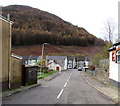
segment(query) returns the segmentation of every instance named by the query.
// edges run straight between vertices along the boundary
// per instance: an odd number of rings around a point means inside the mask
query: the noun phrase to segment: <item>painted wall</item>
[[[18,59],[14,57],[11,57],[11,82],[12,88],[20,87],[21,86],[22,76],[22,60]]]
[[[75,60],[75,56],[73,59],[69,60],[68,59],[67,66],[68,69],[75,68],[76,63]]]
[[[53,62],[47,66],[49,70],[50,69],[55,70],[55,65],[57,65]]]
[[[53,62],[47,66],[48,68],[49,69],[56,70],[56,67],[59,67],[59,71],[61,71],[61,66]]]
[[[10,61],[10,53],[11,53],[10,49],[11,45],[10,40],[10,23],[6,20],[2,20],[4,19],[0,18],[0,23],[2,23],[2,26],[0,26],[0,29],[2,29],[2,45],[0,45],[1,47],[0,48],[3,48],[1,49],[0,50],[3,50],[1,51],[0,52],[1,54],[2,52],[2,60],[1,58],[2,62],[2,78],[0,78],[0,82],[2,82],[3,89],[4,88],[8,88],[8,79],[9,81],[8,76]]]
[[[67,58],[65,58],[64,63],[64,69],[62,70],[66,70],[67,68]]]
[[[2,20],[0,20],[0,61],[1,59],[0,64],[0,82],[2,82],[2,24]],[[1,86],[2,83],[0,85],[0,90],[2,90],[2,84]]]
[[[110,58],[109,56],[110,62],[109,70],[110,68],[109,78],[118,82],[118,67],[120,67],[120,64],[116,63],[113,61],[112,60],[112,50],[110,53]],[[119,80],[119,82],[120,82],[120,81]]]

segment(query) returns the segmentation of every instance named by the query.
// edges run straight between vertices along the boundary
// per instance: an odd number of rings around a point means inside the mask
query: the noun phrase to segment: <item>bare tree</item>
[[[115,28],[115,25],[113,21],[109,19],[108,21],[107,19],[107,21],[104,28],[105,32],[104,33],[105,40],[109,41],[111,44],[113,41],[114,32]]]
[[[120,42],[120,34],[118,34],[120,33],[116,34],[116,37],[115,42]]]

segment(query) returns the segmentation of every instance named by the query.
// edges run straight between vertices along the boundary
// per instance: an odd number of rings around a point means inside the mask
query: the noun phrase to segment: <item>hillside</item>
[[[10,17],[13,22],[14,22],[12,32],[12,45],[15,46],[16,46],[35,45],[45,43],[43,42],[47,42],[53,45],[60,45],[73,46],[71,45],[80,46],[94,46],[99,45],[97,46],[102,46],[104,45],[104,41],[101,39],[99,39],[93,35],[88,32],[84,28],[75,26],[68,22],[67,22],[55,15],[38,9],[27,6],[17,5],[13,5],[9,6],[3,7],[3,16],[7,17],[7,14],[10,14]]]
[[[66,55],[70,56],[68,55],[73,56],[82,56],[89,55],[90,57],[94,56],[94,54],[98,52],[100,48],[101,47],[95,46],[88,46],[84,47],[74,46],[68,46],[56,45],[58,46],[50,45],[45,45],[44,53],[47,55]],[[42,45],[29,45],[31,46],[26,46],[14,47],[12,50],[13,53],[23,56],[30,55],[41,55],[42,49]]]

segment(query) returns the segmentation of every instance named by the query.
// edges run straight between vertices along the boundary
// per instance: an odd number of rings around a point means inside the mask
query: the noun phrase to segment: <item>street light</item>
[[[42,46],[42,50],[41,61],[41,65],[40,76],[43,75],[41,73],[42,69],[43,57],[45,45],[49,45],[49,43],[43,43]]]
[[[42,46],[42,55],[43,57],[44,49],[44,45],[49,45],[49,43],[43,43]]]

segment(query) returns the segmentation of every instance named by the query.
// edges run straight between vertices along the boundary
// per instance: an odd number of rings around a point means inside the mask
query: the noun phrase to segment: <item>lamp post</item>
[[[41,61],[41,65],[40,76],[43,74],[41,74],[43,63],[43,57],[45,45],[49,45],[49,43],[43,43],[42,46],[42,50]]]

